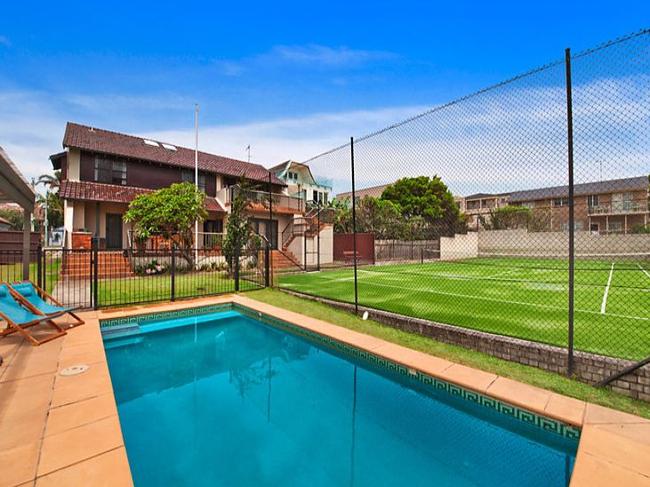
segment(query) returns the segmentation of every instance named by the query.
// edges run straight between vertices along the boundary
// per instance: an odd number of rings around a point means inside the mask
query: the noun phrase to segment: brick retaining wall
[[[359,306],[360,312],[367,311],[373,320],[409,332],[432,338],[438,341],[476,350],[496,357],[566,375],[568,354],[565,348],[458,327],[417,318],[413,318],[385,311]],[[594,384],[632,364],[631,361],[582,352],[574,352],[575,378],[590,384]],[[650,365],[647,365],[611,383],[609,387],[613,390],[624,395],[650,402]],[[293,291],[282,289],[283,292],[327,304],[340,309],[354,312],[354,305],[326,299]]]

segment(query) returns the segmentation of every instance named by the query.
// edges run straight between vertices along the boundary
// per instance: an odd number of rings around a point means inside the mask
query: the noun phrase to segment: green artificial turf
[[[473,329],[567,347],[568,337],[568,265],[566,260],[510,258],[477,258],[457,261],[361,266],[358,272],[358,292],[360,305]],[[576,263],[575,296],[575,328],[574,341],[576,349],[617,357],[640,359],[650,355],[650,275],[647,261],[633,261],[581,260]],[[350,303],[354,301],[354,281],[352,268],[338,269],[280,276],[279,285],[284,288]]]

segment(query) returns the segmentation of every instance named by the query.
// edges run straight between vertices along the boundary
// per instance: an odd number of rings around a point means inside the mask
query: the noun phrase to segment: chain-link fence
[[[279,275],[277,282],[284,289],[402,315],[569,349],[569,369],[574,350],[636,361],[650,355],[650,217],[649,200],[650,144],[650,31],[643,31],[578,54],[565,53],[564,58],[343,145],[304,162],[315,177],[328,176],[332,197],[317,203],[331,213],[330,223],[317,226],[321,249],[319,262],[296,266]]]

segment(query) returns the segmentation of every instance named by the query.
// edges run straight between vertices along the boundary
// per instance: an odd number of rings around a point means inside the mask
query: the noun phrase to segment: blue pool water
[[[415,379],[366,362],[345,357],[321,345],[229,310],[204,316],[162,321],[141,327],[138,333],[122,338],[105,338],[108,361],[132,473],[137,487],[170,485],[179,486],[327,486],[430,485],[441,486],[568,485],[578,442],[441,390],[432,388]]]

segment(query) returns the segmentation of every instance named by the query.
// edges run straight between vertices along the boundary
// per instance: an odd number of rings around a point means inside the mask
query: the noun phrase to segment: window
[[[622,233],[623,231],[623,223],[618,221],[611,221],[609,222],[609,226],[608,228],[610,233]]]
[[[328,201],[328,193],[326,192],[324,193],[323,194],[323,204],[326,205],[327,205]]]
[[[569,205],[569,201],[568,197],[564,197],[560,198],[555,198],[553,201],[553,206],[556,207],[560,207],[567,206]]]
[[[194,174],[195,174],[193,170],[182,170],[182,182],[189,182],[194,183]],[[198,186],[201,191],[206,192],[206,177],[204,173],[199,172],[199,177]]]
[[[103,183],[121,185],[126,185],[126,162],[122,161],[118,161],[97,156],[95,158],[95,181]]]
[[[319,201],[319,197],[318,194],[319,194],[317,190],[313,190],[313,200],[314,202],[318,202]]]
[[[582,231],[584,228],[584,222],[580,221],[578,221],[574,223],[574,230],[577,231]],[[564,230],[565,232],[569,230],[569,224],[567,223],[562,223],[561,227],[562,227],[563,232]]]
[[[223,187],[225,188],[237,185],[238,184],[238,180],[236,178],[228,177],[223,177]]]
[[[599,206],[599,195],[588,195],[587,198],[587,204],[589,208],[595,207]]]
[[[533,201],[527,201],[529,202],[525,202],[521,203],[521,206],[530,209],[534,209],[535,207],[535,202]]]

